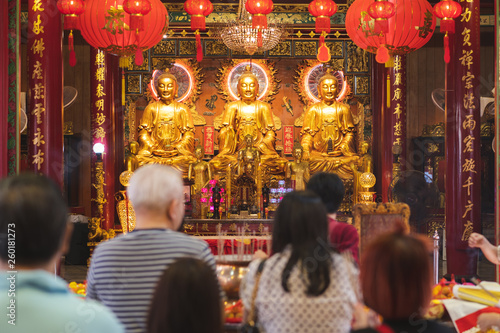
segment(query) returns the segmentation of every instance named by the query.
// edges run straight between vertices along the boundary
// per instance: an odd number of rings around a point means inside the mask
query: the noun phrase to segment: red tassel
[[[262,14],[256,14],[252,16],[252,28],[255,29],[266,29],[268,28],[267,21],[267,16]]]
[[[71,67],[74,67],[76,64],[76,55],[74,51],[74,39],[73,34],[71,29],[69,36],[68,37],[69,61],[69,63]]]
[[[388,33],[389,31],[388,24],[388,20],[386,19],[376,19],[375,21],[374,28],[374,32],[377,34],[384,33]]]
[[[65,15],[64,18],[64,30],[71,30],[78,29],[78,16],[74,15]]]
[[[325,38],[326,32],[323,32],[320,37],[319,43],[320,45],[318,49],[317,60],[323,63],[327,62],[331,60],[331,56],[330,51],[328,47],[326,47],[325,40]]]
[[[196,38],[197,57],[197,61],[200,62],[203,60],[203,51],[201,43],[201,37],[199,32],[198,30],[195,34]]]
[[[450,61],[450,55],[449,40],[448,33],[446,33],[444,37],[444,59],[445,63],[449,63]]]
[[[260,28],[258,31],[257,41],[257,45],[258,47],[262,47],[263,45],[262,31]]]
[[[455,21],[452,19],[442,19],[440,23],[440,32],[443,33],[455,33]]]
[[[139,32],[144,30],[143,23],[143,16],[141,15],[130,15],[130,30],[132,31]]]
[[[325,32],[330,33],[331,29],[330,21],[330,17],[326,16],[319,16],[316,18],[315,29],[316,33],[320,33],[324,31]]]
[[[386,63],[389,59],[390,58],[388,49],[384,46],[386,45],[383,45],[378,48],[376,56],[376,61],[379,63]]]
[[[201,15],[192,15],[191,18],[191,30],[195,31],[196,30],[206,30],[205,20],[205,16]]]
[[[144,59],[142,51],[140,47],[137,47],[135,55],[135,63],[137,66],[141,66],[143,63]]]

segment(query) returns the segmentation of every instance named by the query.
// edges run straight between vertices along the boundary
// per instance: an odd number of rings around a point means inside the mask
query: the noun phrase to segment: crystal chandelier
[[[259,47],[259,29],[253,29],[251,16],[245,8],[245,0],[239,0],[238,19],[216,24],[214,28],[219,39],[231,50],[251,55],[269,50],[273,48],[281,41],[288,37],[286,24],[273,22],[268,22],[268,29],[260,29],[262,42]]]

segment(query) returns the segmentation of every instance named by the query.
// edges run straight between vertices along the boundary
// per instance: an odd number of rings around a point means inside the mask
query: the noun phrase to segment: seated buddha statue
[[[260,154],[261,165],[269,172],[274,174],[283,172],[286,159],[280,157],[274,148],[276,132],[271,107],[268,103],[257,100],[257,96],[259,91],[259,85],[257,77],[253,73],[248,65],[245,71],[240,77],[237,86],[239,100],[227,103],[223,112],[219,135],[219,154],[212,159],[211,163],[214,167],[214,169],[220,171],[225,169],[229,164],[236,165],[237,161],[238,151],[246,147],[245,138],[248,134],[252,139],[252,146],[258,150]]]
[[[326,74],[322,76],[318,84],[318,90],[321,101],[310,106],[305,113],[303,126],[301,132],[302,135],[301,144],[304,150],[304,160],[309,160],[310,172],[313,174],[320,171],[337,173],[342,179],[353,179],[353,171],[349,165],[359,159],[355,149],[355,128],[350,110],[348,105],[341,103],[336,100],[339,92],[338,82],[335,76],[328,70]]]
[[[246,135],[245,139],[246,147],[242,149],[238,152],[238,171],[237,173],[239,177],[244,173],[251,177],[256,178],[256,172],[258,165],[260,162],[260,153],[257,149],[252,146],[253,142],[253,139],[251,135]]]
[[[167,72],[159,76],[156,88],[160,99],[159,101],[153,101],[148,104],[140,121],[138,141],[140,147],[137,156],[140,165],[151,163],[157,163],[170,165],[186,174],[189,164],[197,161],[193,154],[194,146],[194,127],[192,117],[189,109],[183,104],[176,101],[178,86],[176,78],[167,71]]]

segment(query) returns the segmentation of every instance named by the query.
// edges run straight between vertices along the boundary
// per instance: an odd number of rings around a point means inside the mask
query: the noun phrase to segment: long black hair
[[[307,280],[307,295],[316,296],[321,295],[328,287],[330,283],[330,273],[333,262],[330,254],[332,251],[328,239],[328,229],[327,212],[320,198],[311,191],[297,191],[286,194],[278,207],[274,221],[272,247],[273,253],[278,253],[283,251],[287,245],[291,245],[291,255],[282,273],[282,287],[288,292],[288,280],[291,272],[295,265],[299,265],[300,272],[306,272]]]

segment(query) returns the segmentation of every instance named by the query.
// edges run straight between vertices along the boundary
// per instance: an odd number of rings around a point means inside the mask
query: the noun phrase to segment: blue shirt
[[[70,292],[65,281],[43,270],[23,270],[13,274],[4,271],[0,272],[0,333],[16,332],[63,333],[69,332],[76,333],[122,333],[124,329],[110,310],[95,301],[85,300]]]

